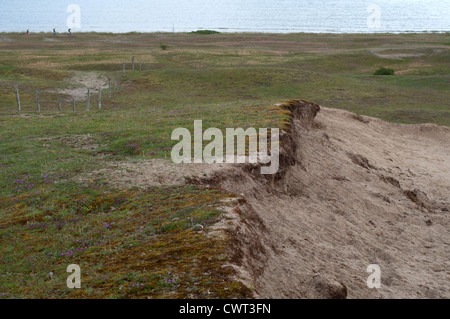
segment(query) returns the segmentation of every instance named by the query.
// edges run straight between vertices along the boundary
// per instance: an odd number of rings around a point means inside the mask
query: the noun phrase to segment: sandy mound
[[[231,168],[228,164],[217,164],[213,165],[203,164],[186,164],[181,166],[176,164],[169,160],[159,159],[151,159],[149,160],[143,160],[120,162],[109,162],[105,163],[105,167],[92,172],[85,176],[79,176],[78,180],[84,182],[97,178],[101,179],[106,178],[109,185],[121,189],[125,189],[133,187],[146,188],[150,186],[175,185],[185,185],[192,179],[211,177],[215,172],[219,171],[223,174],[226,174],[226,171]]]
[[[283,148],[281,153],[279,173],[275,176],[262,176],[254,166],[192,164],[188,165],[176,165],[166,160],[155,160],[125,163],[118,163],[116,168],[109,168],[96,173],[109,177],[114,184],[121,187],[193,183],[223,188],[244,197],[239,206],[228,212],[220,227],[227,227],[235,239],[233,257],[234,267],[242,280],[253,287],[258,298],[449,298],[450,238],[450,129],[431,124],[407,125],[389,123],[373,118],[353,114],[342,110],[322,108],[312,103],[294,101],[283,106],[291,111],[293,118],[288,132],[281,133]],[[369,275],[366,270],[371,263],[381,266],[381,289],[369,289],[365,283]]]
[[[403,125],[388,123],[377,119],[360,116],[341,110],[322,108],[315,118],[311,107],[295,108],[292,133],[294,159],[276,182],[267,180],[258,175],[236,170],[233,175],[218,173],[208,180],[230,191],[244,194],[248,204],[254,212],[253,223],[246,223],[236,231],[238,246],[236,263],[250,274],[257,297],[272,298],[450,298],[449,254],[450,164],[450,132],[448,128],[429,124],[419,125]],[[366,270],[371,263],[381,266],[381,289],[369,289],[365,283],[369,275]]]
[[[65,89],[52,90],[48,90],[48,92],[53,93],[63,94],[69,96],[77,101],[83,100],[83,101],[87,99],[87,91],[89,87],[91,94],[97,94],[99,88],[105,89],[108,88],[108,80],[107,78],[96,73],[88,72],[77,72],[75,75],[67,79],[66,81],[70,82],[71,86]]]

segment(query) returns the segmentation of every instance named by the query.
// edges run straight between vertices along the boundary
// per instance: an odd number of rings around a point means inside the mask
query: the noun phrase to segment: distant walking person
[[[55,37],[56,33],[56,28],[53,28],[53,34]]]
[[[69,27],[68,32],[69,37],[72,33],[71,34],[71,29]]]
[[[27,35],[29,35],[29,29],[27,29],[26,34]]]

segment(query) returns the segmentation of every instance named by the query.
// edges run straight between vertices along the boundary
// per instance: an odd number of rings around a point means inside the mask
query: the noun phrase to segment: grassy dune
[[[334,107],[395,122],[410,123],[428,122],[450,126],[450,34],[371,35],[249,34],[74,34],[71,38],[65,35],[37,34],[26,35],[3,33],[0,39],[0,298],[41,297],[57,298],[104,297],[112,298],[249,297],[250,291],[232,279],[230,272],[221,266],[228,262],[232,238],[211,240],[195,230],[197,223],[206,227],[218,220],[223,200],[236,195],[191,186],[117,189],[100,179],[80,181],[78,175],[87,175],[109,163],[154,158],[169,158],[172,145],[170,134],[175,127],[192,128],[194,119],[202,119],[205,127],[281,127],[287,116],[271,105],[278,102],[295,98],[310,100],[327,107]],[[91,110],[87,112],[84,98],[76,99],[77,112],[72,112],[72,98],[64,90],[78,85],[73,80],[86,74],[111,79],[114,86],[119,70],[121,88],[113,89],[111,99],[107,89],[103,90],[102,110],[97,110],[97,93],[91,95]],[[65,288],[66,266],[72,263],[79,263],[83,272],[83,289],[74,291]],[[394,76],[374,76],[374,72],[382,66],[396,70]],[[18,114],[14,92],[15,84],[19,85],[22,111]],[[41,112],[36,111],[35,90],[40,90]],[[135,71],[131,71],[131,56],[135,56]],[[126,77],[121,72],[123,62],[127,63]],[[62,112],[58,112],[58,98],[62,98]],[[160,43],[168,45],[168,50],[161,50]],[[136,71],[142,60],[142,72]],[[55,279],[47,279],[51,271]]]

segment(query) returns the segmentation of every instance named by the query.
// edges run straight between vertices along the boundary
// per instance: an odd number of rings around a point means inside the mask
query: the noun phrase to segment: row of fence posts
[[[18,107],[18,111],[21,112],[21,105],[20,100],[19,89],[18,85],[14,85],[16,100]],[[98,92],[98,108],[101,109],[102,107],[102,89],[103,88],[99,87]],[[87,91],[86,110],[89,111],[90,109],[90,98],[91,92],[88,87]],[[111,77],[108,77],[108,84],[109,100],[112,96],[112,86]],[[36,99],[37,109],[40,113],[41,109],[39,97],[39,90],[36,90]],[[116,89],[119,90],[120,88],[120,72],[117,72],[117,78]],[[58,109],[61,113],[62,107],[62,102],[61,98],[58,98]],[[72,98],[72,106],[73,112],[76,112],[76,102],[74,98]],[[126,77],[126,63],[123,63],[123,77]],[[135,57],[133,55],[132,60],[132,70],[134,71],[135,67],[134,62]],[[142,63],[140,60],[139,65],[139,70],[141,73],[142,67]]]

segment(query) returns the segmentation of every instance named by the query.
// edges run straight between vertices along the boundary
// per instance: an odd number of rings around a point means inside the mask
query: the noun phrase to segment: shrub
[[[168,47],[168,45],[161,43],[160,42],[160,46],[162,50],[166,50]]]
[[[190,32],[192,33],[205,35],[214,34],[219,34],[220,32],[212,30],[199,30],[195,31]]]
[[[394,75],[395,73],[396,72],[392,69],[382,67],[378,69],[374,74],[375,75]]]

